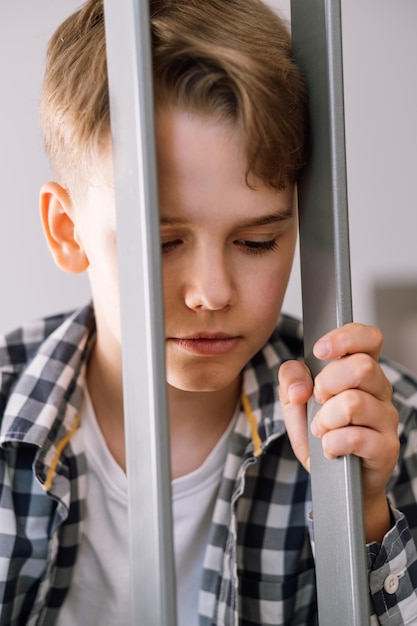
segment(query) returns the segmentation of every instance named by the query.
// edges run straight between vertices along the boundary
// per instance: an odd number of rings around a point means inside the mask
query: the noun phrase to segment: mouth
[[[174,338],[169,338],[169,341],[173,342],[179,349],[201,356],[216,356],[228,353],[236,347],[240,340],[240,336],[233,336],[222,333],[218,333],[214,334],[200,334],[188,337]]]

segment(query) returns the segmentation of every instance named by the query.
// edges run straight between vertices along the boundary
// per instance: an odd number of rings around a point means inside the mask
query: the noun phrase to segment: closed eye
[[[245,253],[255,255],[265,253],[269,251],[273,251],[277,249],[278,245],[276,238],[264,241],[259,241],[239,239],[232,242],[241,249]],[[166,254],[176,249],[183,244],[183,240],[179,238],[167,241],[161,243],[162,254]]]
[[[235,240],[234,243],[241,248],[244,253],[248,254],[254,254],[252,255],[261,254],[270,251],[276,250],[278,246],[277,240],[275,238],[270,240],[264,241],[240,240]]]
[[[162,242],[161,247],[163,255],[164,254],[166,254],[180,246],[183,242],[182,239],[175,239],[170,241]]]

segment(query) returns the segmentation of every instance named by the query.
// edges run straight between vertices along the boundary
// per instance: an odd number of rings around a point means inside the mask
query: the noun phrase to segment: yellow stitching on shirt
[[[254,446],[254,456],[257,457],[262,454],[262,441],[259,435],[258,431],[256,418],[252,412],[251,407],[249,400],[243,391],[241,399],[244,411],[249,422],[251,429],[251,435]]]
[[[56,469],[58,463],[63,450],[75,433],[79,425],[80,421],[80,414],[77,414],[75,420],[66,436],[61,440],[58,443],[56,447],[56,451],[51,463],[50,467],[47,473],[46,480],[43,486],[44,491],[49,491],[51,488]]]

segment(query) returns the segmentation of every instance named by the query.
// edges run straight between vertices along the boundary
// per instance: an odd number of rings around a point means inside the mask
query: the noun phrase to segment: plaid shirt
[[[0,626],[54,624],[69,586],[82,531],[87,489],[87,466],[78,416],[85,382],[85,366],[95,334],[94,316],[91,308],[87,307],[68,316],[56,316],[36,323],[0,339],[0,413],[2,417],[0,442]],[[268,344],[251,360],[244,372],[244,392],[250,403],[250,412],[241,411],[232,434],[214,514],[209,544],[206,552],[200,597],[200,626],[298,625],[317,625],[314,566],[308,518],[311,506],[309,477],[294,457],[286,433],[276,392],[276,371],[283,360],[301,357],[300,324],[284,316]],[[417,384],[392,364],[383,366],[394,387],[394,400],[400,413],[401,456],[389,486],[395,524],[382,543],[368,545],[369,579],[374,613],[371,623],[395,625],[417,623],[417,556],[415,543],[417,532]],[[400,583],[392,588],[388,583],[393,580]]]

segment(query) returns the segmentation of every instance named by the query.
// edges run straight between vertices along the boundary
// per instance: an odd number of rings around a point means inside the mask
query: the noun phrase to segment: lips
[[[240,340],[240,337],[228,335],[224,333],[217,333],[213,334],[200,334],[188,337],[174,338],[170,338],[169,341],[173,342],[180,349],[201,356],[216,356],[228,353],[236,347]]]

